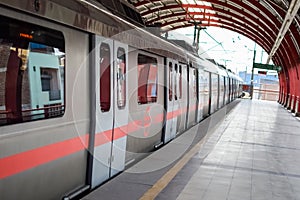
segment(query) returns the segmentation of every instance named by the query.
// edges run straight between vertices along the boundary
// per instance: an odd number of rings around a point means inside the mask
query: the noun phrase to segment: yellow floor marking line
[[[162,177],[139,199],[142,200],[151,200],[155,198],[171,181],[177,174],[187,163],[200,149],[206,139],[207,135],[210,135],[208,134],[199,142],[186,154]]]

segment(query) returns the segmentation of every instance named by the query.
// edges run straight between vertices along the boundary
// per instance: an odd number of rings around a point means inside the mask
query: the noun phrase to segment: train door
[[[203,90],[203,117],[205,117],[209,115],[210,105],[210,73],[206,71],[204,71],[203,78],[203,88],[202,86]]]
[[[196,122],[197,105],[197,70],[194,68],[190,67],[189,70],[189,103],[188,120],[188,128],[195,124]]]
[[[176,80],[176,74],[175,65],[179,66],[178,65],[178,63],[171,59],[167,59],[166,62],[167,67],[165,68],[166,72],[166,90],[166,121],[165,130],[164,143],[165,143],[169,141],[174,138],[175,138],[177,131],[177,116],[178,104],[178,100],[176,96],[176,84],[175,86]]]
[[[233,99],[233,79],[231,78],[229,79],[230,87],[230,103]]]
[[[205,85],[206,83],[204,75],[204,71],[201,69],[199,69],[198,72],[198,102],[199,100],[198,105],[197,123],[198,122],[200,122],[203,118],[204,105],[205,99],[204,93],[205,91]]]
[[[230,88],[229,81],[229,77],[225,77],[225,104],[228,104],[230,101],[229,97],[230,95]]]
[[[218,84],[219,86],[218,79],[218,75],[213,73],[210,73],[211,87],[211,101],[210,110],[210,114],[214,113],[217,110],[218,106],[219,90]]]
[[[219,108],[223,107],[225,104],[226,88],[225,90],[226,86],[224,85],[226,85],[225,81],[225,77],[221,75],[219,76],[220,80],[220,93],[219,104]]]
[[[91,180],[93,188],[105,181],[110,177],[123,170],[125,166],[126,138],[128,119],[127,86],[126,69],[128,60],[127,58],[128,46],[115,41],[96,36],[95,39],[95,55],[94,53],[95,65],[96,83],[95,88],[96,92],[95,113],[95,120],[94,129],[95,135],[91,135],[92,151],[92,176]]]
[[[187,90],[188,86],[187,77],[187,65],[183,64],[179,64],[179,66],[177,74],[177,89],[178,103],[179,107],[178,110],[177,129],[178,133],[179,133],[183,132],[186,128],[186,121],[187,103]]]

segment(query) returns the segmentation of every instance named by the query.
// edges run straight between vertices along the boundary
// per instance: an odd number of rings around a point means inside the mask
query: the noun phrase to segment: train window
[[[173,75],[172,77],[173,73],[173,67],[172,62],[169,62],[169,101],[172,101],[173,93],[172,84],[173,86]]]
[[[122,48],[118,48],[117,55],[117,62],[116,60],[117,68],[117,104],[120,109],[125,107],[126,103],[126,57],[125,50]]]
[[[175,89],[174,93],[174,97],[176,101],[178,97],[177,98],[179,91],[178,92],[179,87],[179,84],[176,82],[179,81],[178,74],[178,66],[179,65],[175,64],[175,75],[174,79],[175,77],[174,84],[174,91]]]
[[[138,56],[138,103],[141,104],[145,104],[155,102],[157,101],[157,82],[158,78],[157,71],[157,59],[152,57],[140,54]]]
[[[65,83],[64,79],[65,63],[65,42],[62,32],[40,26],[9,18],[0,16],[0,108],[0,125],[5,125],[63,116],[65,110],[64,89]]]
[[[191,79],[193,86],[192,84],[193,92],[193,97],[195,97],[196,99],[197,95],[197,87],[196,72],[197,72],[196,69],[192,69],[192,81]]]
[[[179,65],[179,93],[178,98],[181,99],[182,99],[182,65]]]
[[[110,56],[110,48],[108,44],[104,43],[102,43],[100,47],[100,107],[102,112],[107,112],[110,110],[111,102],[111,97],[110,99],[111,93],[111,70],[110,65],[111,61]]]

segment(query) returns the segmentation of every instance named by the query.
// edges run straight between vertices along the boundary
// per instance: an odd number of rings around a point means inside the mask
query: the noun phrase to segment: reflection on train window
[[[182,65],[179,65],[179,93],[178,98],[181,99],[182,99]]]
[[[211,74],[212,86],[212,93],[213,93],[217,94],[218,92],[218,75],[216,74]]]
[[[126,59],[125,50],[122,48],[118,48],[117,54],[117,58],[116,62],[117,66],[117,104],[120,109],[125,107],[126,103]]]
[[[157,101],[157,82],[158,78],[157,71],[157,59],[152,57],[140,54],[138,56],[138,103],[141,104],[145,104],[155,102]]]
[[[65,108],[64,91],[65,82],[64,75],[65,67],[64,38],[61,32],[32,24],[0,16],[0,29],[5,31],[0,31],[0,121],[0,125],[12,124],[36,120],[63,116]]]
[[[192,83],[193,93],[193,97],[195,97],[196,99],[197,95],[197,84],[196,80],[197,82],[196,77],[196,70],[194,69],[192,69],[192,81],[191,79]]]
[[[102,112],[107,112],[110,110],[111,102],[111,97],[110,99],[111,93],[111,75],[110,62],[111,64],[110,57],[110,48],[108,44],[104,43],[102,43],[100,47],[100,107]]]
[[[220,76],[219,79],[220,90],[220,94],[224,94],[224,83],[225,81],[224,76]]]
[[[172,101],[173,93],[172,84],[173,86],[173,67],[172,62],[169,62],[169,101]]]
[[[49,98],[51,101],[55,100],[59,100],[61,99],[60,84],[59,85],[58,69],[44,68],[41,67],[40,69],[41,75],[41,80],[42,90],[43,92],[46,91],[49,93]]]

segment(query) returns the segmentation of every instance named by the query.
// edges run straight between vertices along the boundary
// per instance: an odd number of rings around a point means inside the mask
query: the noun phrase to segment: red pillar
[[[278,74],[279,80],[279,98],[278,102],[283,105],[284,104],[285,94],[285,77],[283,72],[281,72]]]
[[[18,54],[17,50],[15,51],[11,50],[10,55],[8,61],[6,76],[5,93],[5,103],[6,109],[8,112],[7,117],[8,123],[13,123],[22,121],[21,92],[22,94],[22,73],[20,69],[21,64],[21,60],[18,56]]]
[[[300,60],[296,67],[296,77],[297,75],[296,84],[296,97],[295,112],[296,116],[300,117]]]
[[[287,108],[292,111],[293,111],[294,107],[295,99],[295,77],[296,73],[295,66],[291,66],[289,69],[290,79],[290,95],[289,104]]]
[[[288,100],[289,87],[288,83],[289,85],[288,81],[289,81],[288,69],[284,69],[282,75],[283,91],[284,98],[283,96],[283,101],[282,105],[286,107]]]

